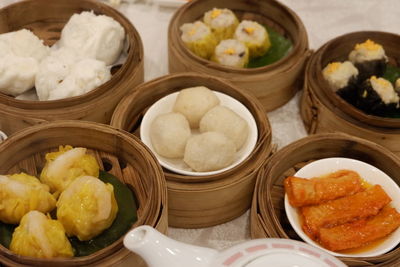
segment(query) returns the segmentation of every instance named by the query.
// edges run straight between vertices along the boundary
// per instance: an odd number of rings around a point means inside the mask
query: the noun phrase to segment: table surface
[[[296,12],[302,20],[307,30],[311,49],[317,49],[326,42],[337,36],[354,31],[372,30],[385,31],[400,34],[400,18],[398,10],[400,9],[400,1],[394,0],[280,0],[286,5]],[[169,22],[176,9],[174,8],[161,7],[148,1],[131,1],[124,3],[117,7],[132,23],[140,34],[144,45],[145,63],[145,82],[168,73],[167,32]],[[198,229],[189,229],[169,228],[169,237],[188,243],[219,249],[223,249],[246,240],[250,239],[249,224],[249,211],[230,222],[213,227]],[[307,135],[299,113],[299,102],[301,91],[292,100],[282,107],[267,114],[272,127],[273,142],[280,148],[294,141]],[[1,7],[19,0],[0,0]]]

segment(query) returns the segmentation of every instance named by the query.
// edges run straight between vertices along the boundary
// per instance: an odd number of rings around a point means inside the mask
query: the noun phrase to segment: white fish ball
[[[177,98],[172,111],[183,114],[187,119],[189,123],[192,128],[199,128],[199,123],[204,114],[212,108],[218,105],[220,101],[216,95],[208,88],[203,86],[194,87],[181,90]]]
[[[184,153],[186,144],[191,134],[190,126],[186,118],[182,114],[178,113],[168,113],[166,114],[162,114],[155,118],[150,127],[150,137],[154,148],[158,154],[164,157],[171,158],[183,158]]]
[[[240,149],[247,139],[248,133],[248,125],[246,121],[236,113],[227,107],[223,106],[216,106],[207,112],[203,117],[200,122],[200,132],[204,132],[213,131],[221,133],[232,140],[235,144],[237,150]]]
[[[220,133],[216,132],[207,132],[196,136],[191,137],[188,141],[186,147],[184,157],[184,162],[190,166],[193,170],[200,172],[213,171],[221,169],[226,167],[233,163],[235,156],[236,150],[235,145],[232,140],[231,140],[224,135]]]

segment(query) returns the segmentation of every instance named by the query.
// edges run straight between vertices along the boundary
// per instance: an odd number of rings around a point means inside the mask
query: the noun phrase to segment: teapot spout
[[[212,262],[215,260],[218,252],[215,250],[186,244],[176,241],[162,234],[150,226],[140,226],[127,233],[124,239],[124,244],[126,248],[142,257],[150,267],[185,267],[189,266],[194,267],[210,267]]]

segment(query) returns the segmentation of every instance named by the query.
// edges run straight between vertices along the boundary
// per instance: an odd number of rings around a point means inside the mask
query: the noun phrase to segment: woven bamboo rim
[[[254,187],[255,175],[262,162],[269,156],[271,149],[271,129],[266,115],[258,101],[252,96],[223,80],[215,77],[193,73],[184,73],[164,76],[139,86],[129,95],[124,98],[117,107],[112,118],[111,125],[131,132],[138,132],[143,115],[150,106],[162,97],[188,87],[203,85],[213,90],[224,93],[238,100],[248,108],[255,118],[258,128],[258,139],[255,149],[248,158],[239,165],[229,170],[219,174],[207,176],[187,176],[173,173],[165,169],[163,170],[167,180],[169,203],[169,224],[174,227],[189,228],[205,227],[223,223],[239,216],[249,208]]]
[[[135,194],[138,206],[138,219],[131,228],[141,225],[150,225],[165,233],[167,229],[167,194],[164,176],[161,168],[156,159],[144,145],[134,136],[126,132],[115,129],[109,126],[92,122],[76,121],[57,121],[29,127],[20,131],[0,144],[0,173],[7,174],[23,171],[32,175],[37,175],[44,166],[44,156],[47,152],[57,150],[59,145],[67,145],[86,147],[97,159],[101,169],[112,174],[128,185]],[[33,265],[48,266],[112,266],[123,261],[128,261],[134,266],[144,266],[141,259],[124,248],[122,242],[122,237],[111,245],[95,253],[88,256],[65,259],[54,259],[50,260],[19,256],[0,245],[0,263],[10,266],[29,266]]]
[[[126,61],[122,66],[114,68],[111,80],[88,93],[80,96],[51,101],[29,101],[19,100],[0,93],[0,122],[1,128],[7,135],[26,127],[46,121],[69,119],[80,119],[105,123],[109,123],[113,110],[119,101],[131,87],[142,83],[144,78],[143,59],[143,47],[139,34],[130,22],[120,13],[114,9],[98,1],[88,0],[24,0],[0,9],[0,33],[18,30],[22,28],[26,28],[31,30],[49,46],[59,39],[61,30],[72,14],[92,9],[96,14],[104,14],[114,18],[123,26],[126,32],[126,37],[130,47]]]
[[[352,48],[355,42],[365,41],[365,38],[370,38],[383,45],[392,62],[396,63],[393,58],[400,59],[400,55],[398,51],[393,48],[397,45],[394,40],[400,41],[400,36],[381,32],[357,32],[344,35],[329,42],[318,50],[310,59],[307,65],[304,84],[304,90],[301,102],[301,116],[310,134],[316,133],[333,132],[339,131],[370,140],[386,147],[396,154],[400,154],[400,120],[396,119],[384,118],[363,114],[359,117],[353,116],[350,110],[361,113],[338,97],[331,91],[327,89],[327,85],[320,74],[321,69],[330,61],[337,60],[344,60],[348,53]],[[374,126],[377,124],[383,125],[382,127]]]
[[[330,157],[344,157],[357,159],[375,166],[383,171],[391,177],[396,183],[400,183],[400,161],[398,157],[382,146],[366,140],[341,133],[329,133],[327,134],[319,134],[310,136],[297,141],[285,147],[273,155],[260,169],[258,173],[251,212],[251,234],[253,238],[263,238],[267,237],[288,238],[301,240],[293,230],[286,216],[284,206],[284,196],[283,179],[292,174],[309,162],[318,159]],[[354,258],[340,257],[339,259],[351,266],[368,266],[372,265],[381,266],[397,266],[400,262],[400,247],[397,248],[383,255],[375,257],[366,257]]]
[[[292,98],[296,92],[301,86],[301,82],[298,78],[302,75],[305,63],[310,53],[308,49],[308,40],[306,30],[299,17],[291,10],[287,7],[276,1],[238,0],[222,0],[217,2],[212,0],[194,0],[179,9],[174,15],[170,22],[168,34],[169,40],[168,44],[169,56],[169,70],[171,73],[192,71],[207,74],[226,79],[241,88],[253,94],[262,104],[266,111],[270,111],[284,104]],[[180,37],[181,35],[179,28],[182,24],[195,21],[200,18],[207,11],[214,7],[229,8],[235,12],[240,19],[249,19],[254,20],[271,27],[292,40],[293,44],[293,49],[286,57],[273,64],[258,68],[248,69],[228,67],[200,58],[186,48]]]

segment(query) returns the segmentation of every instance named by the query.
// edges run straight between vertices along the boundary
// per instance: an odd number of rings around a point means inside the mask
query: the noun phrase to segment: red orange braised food
[[[292,176],[285,179],[284,184],[289,202],[292,206],[299,208],[299,212],[302,218],[302,228],[304,232],[314,240],[326,248],[333,251],[338,251],[365,246],[371,242],[387,236],[394,231],[400,226],[400,214],[394,208],[390,207],[391,198],[385,192],[380,185],[366,187],[364,182],[357,172],[346,170],[339,170],[339,171],[323,176],[310,179],[306,179]]]
[[[356,172],[348,170],[340,170],[333,173],[326,177],[308,179],[291,176],[285,179],[284,184],[286,193],[288,194],[290,204],[295,207],[301,207],[301,206],[318,204],[328,200],[333,200],[345,196],[351,195],[364,190],[362,186],[362,181],[360,176]]]

